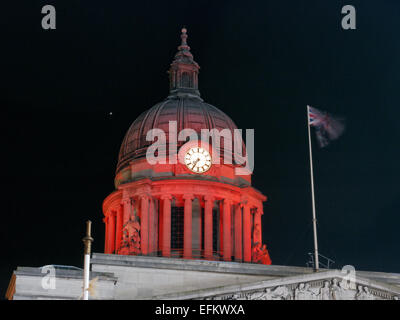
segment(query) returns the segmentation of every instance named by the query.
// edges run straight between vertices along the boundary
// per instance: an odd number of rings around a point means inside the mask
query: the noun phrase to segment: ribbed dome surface
[[[233,130],[237,128],[231,119],[224,113],[215,107],[204,102],[200,97],[200,93],[198,89],[198,75],[200,67],[193,59],[193,56],[187,43],[187,30],[183,27],[181,37],[181,43],[168,71],[170,80],[170,93],[166,100],[157,104],[148,110],[142,113],[133,123],[126,134],[120,150],[117,168],[117,173],[127,166],[131,160],[145,157],[147,148],[155,142],[146,140],[146,136],[149,130],[154,129],[160,129],[164,131],[168,145],[169,127],[169,121],[176,121],[178,134],[182,129],[192,129],[197,132],[200,139],[201,129],[215,129],[219,130],[227,129],[231,130],[231,136],[233,139]],[[216,147],[222,155],[224,151],[224,144]],[[178,148],[186,142],[178,141]],[[232,145],[229,151],[232,152]]]
[[[133,122],[125,136],[120,149],[117,168],[117,172],[129,164],[131,160],[141,158],[146,156],[146,149],[154,142],[146,141],[146,135],[148,131],[154,128],[164,130],[168,143],[169,121],[176,121],[178,133],[182,130],[189,128],[195,130],[200,135],[201,129],[229,129],[232,131],[237,128],[233,121],[223,112],[217,108],[211,105],[206,103],[198,97],[185,96],[172,96],[161,102],[144,112]],[[185,143],[183,142],[178,142],[178,147]]]

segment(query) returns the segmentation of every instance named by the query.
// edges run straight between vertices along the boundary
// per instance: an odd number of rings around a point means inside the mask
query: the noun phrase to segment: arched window
[[[187,72],[183,72],[181,78],[181,86],[185,88],[191,88],[192,86],[192,82],[191,75]]]

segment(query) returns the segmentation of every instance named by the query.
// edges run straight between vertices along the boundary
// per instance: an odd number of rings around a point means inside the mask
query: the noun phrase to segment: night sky
[[[306,104],[346,118],[347,127],[343,136],[324,149],[318,149],[313,133],[317,219],[320,252],[336,261],[335,267],[351,264],[358,270],[400,272],[399,244],[400,198],[399,180],[400,98],[400,1],[228,1],[196,1],[195,5],[188,1],[50,1],[16,0],[2,3],[0,66],[1,146],[2,166],[0,183],[2,187],[0,289],[2,299],[13,271],[18,266],[38,267],[49,264],[83,266],[83,237],[87,218],[93,221],[94,252],[103,252],[104,236],[102,201],[114,188],[113,182],[119,148],[126,131],[139,114],[165,98],[169,92],[167,71],[180,42],[180,28],[187,26],[188,41],[195,59],[200,64],[199,87],[203,99],[228,114],[240,129],[255,128],[255,167],[253,185],[268,196],[263,215],[263,238],[268,247],[273,264],[304,266],[313,247],[309,162],[306,117]],[[41,29],[41,7],[47,4],[55,5],[57,12],[57,30]],[[348,3],[357,9],[357,30],[341,29],[341,8]]]

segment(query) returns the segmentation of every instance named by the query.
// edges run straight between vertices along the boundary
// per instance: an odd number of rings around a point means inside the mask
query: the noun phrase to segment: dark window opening
[[[182,255],[183,243],[184,221],[184,207],[172,207],[171,210],[171,245],[172,255],[175,256],[180,256]]]
[[[217,209],[213,209],[213,242],[212,240],[213,246],[213,251],[215,252],[219,251],[218,245],[219,245],[218,241],[219,233],[219,231],[218,233],[220,227],[219,224],[219,210]]]
[[[205,252],[203,251],[204,249],[204,226],[205,228],[204,219],[204,208],[201,208],[201,231],[200,229],[201,235],[200,252]],[[204,257],[203,253],[202,256]]]
[[[181,82],[181,86],[185,88],[190,88],[192,87],[192,83],[190,74],[186,72],[183,72],[182,75]]]

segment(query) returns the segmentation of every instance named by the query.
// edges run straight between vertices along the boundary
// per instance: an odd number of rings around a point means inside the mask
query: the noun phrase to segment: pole
[[[307,106],[307,114],[308,132],[309,150],[310,164],[311,184],[312,206],[313,219],[312,220],[313,224],[314,246],[314,251],[315,261],[314,270],[316,273],[319,269],[318,243],[317,240],[317,228],[316,221],[317,223],[316,216],[315,204],[314,187],[313,167],[312,156],[312,149],[311,142],[310,125],[309,106]]]
[[[91,236],[91,222],[89,219],[86,223],[87,228],[86,229],[86,235],[83,239],[84,245],[84,267],[83,288],[83,300],[88,300],[89,294],[89,279],[90,265],[91,243],[93,242],[93,238]]]

